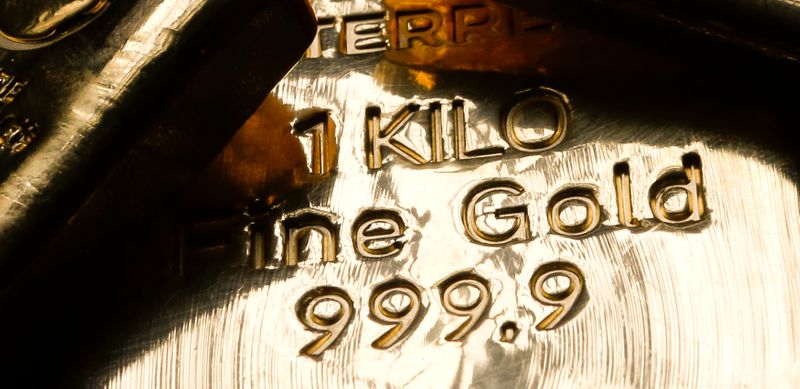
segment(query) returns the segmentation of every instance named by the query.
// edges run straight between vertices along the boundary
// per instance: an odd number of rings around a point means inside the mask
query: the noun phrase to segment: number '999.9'
[[[372,342],[372,347],[378,349],[390,348],[410,335],[425,313],[422,303],[422,289],[409,281],[396,279],[377,286],[371,293],[368,305],[371,319],[378,323],[392,327]],[[319,356],[336,342],[353,319],[355,310],[352,300],[344,290],[330,286],[322,286],[305,293],[297,303],[296,309],[299,320],[309,330],[323,334],[300,350],[306,356]],[[572,311],[585,288],[585,280],[581,270],[571,263],[558,261],[544,264],[535,271],[529,283],[532,297],[541,304],[556,308],[536,324],[536,329],[542,331],[555,329]],[[465,272],[454,275],[438,284],[440,302],[447,314],[465,318],[456,329],[444,335],[446,341],[462,341],[479,324],[489,310],[492,300],[489,281],[474,273]]]

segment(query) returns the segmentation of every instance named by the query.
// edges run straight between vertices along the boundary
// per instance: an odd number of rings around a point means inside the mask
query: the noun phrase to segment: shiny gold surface
[[[22,51],[39,49],[53,44],[73,34],[91,23],[107,9],[110,4],[109,0],[85,0],[69,2],[45,11],[39,16],[36,24],[26,29],[25,34],[17,34],[4,31],[0,27],[0,49]],[[12,8],[8,14],[16,17],[21,12]]]
[[[181,269],[206,281],[201,288],[189,288],[121,348],[117,359],[96,373],[92,382],[109,387],[788,387],[800,385],[800,311],[793,309],[800,292],[800,195],[785,156],[718,130],[735,106],[701,105],[707,128],[637,110],[633,97],[614,106],[602,98],[613,94],[607,84],[581,83],[604,68],[569,56],[546,60],[555,47],[582,47],[587,41],[558,34],[568,28],[536,18],[537,28],[520,37],[482,33],[514,28],[511,10],[486,2],[319,1],[314,2],[322,30],[318,40],[188,195],[180,251]],[[645,71],[662,56],[612,39],[593,52],[624,48],[636,69]],[[405,47],[397,40],[400,20],[413,32],[442,29]],[[679,83],[689,61],[671,58],[664,74]],[[457,45],[435,40],[459,39],[457,24],[474,27],[490,23]],[[569,57],[579,84],[541,76],[563,71]],[[428,15],[426,20],[400,19],[401,15]],[[636,86],[610,83],[633,94]],[[208,262],[216,266],[212,272],[201,272]]]

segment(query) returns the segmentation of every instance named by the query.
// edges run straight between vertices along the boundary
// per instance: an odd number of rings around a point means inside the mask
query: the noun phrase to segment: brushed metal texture
[[[0,123],[3,127],[0,145],[0,297],[1,364],[7,381],[37,387],[75,386],[71,379],[117,312],[145,300],[132,291],[144,282],[139,271],[151,262],[124,258],[137,237],[155,228],[154,220],[174,206],[169,200],[198,171],[208,164],[305,50],[316,29],[312,12],[304,1],[198,1],[150,0],[137,2],[115,1],[101,16],[83,30],[50,47],[25,52],[0,50]],[[38,123],[36,138],[22,150],[5,146],[22,144],[25,138],[5,129],[7,124]],[[281,33],[281,39],[264,39]],[[50,331],[56,322],[60,330]]]
[[[222,125],[220,146],[257,105],[269,86],[262,75],[241,74],[258,93],[251,102],[244,97],[253,93],[237,83],[226,83],[206,65],[227,45],[224,39],[240,39],[236,34],[254,21],[234,20],[267,13],[274,6],[245,2],[231,3],[223,1],[119,1],[110,6],[86,29],[55,46],[32,51],[0,50],[0,72],[11,80],[0,87],[0,132],[0,266],[5,274],[12,272],[36,249],[41,247],[49,234],[70,216],[130,145],[142,137],[144,127],[174,127],[175,113],[165,113],[167,107],[175,105],[181,91],[193,91],[183,99],[205,107],[218,109],[220,119],[225,116],[223,103],[214,108],[213,99],[197,97],[203,93],[210,96],[226,88],[240,91],[242,111],[227,130]],[[4,5],[16,11],[4,14],[3,18],[12,19],[35,5],[43,7],[45,3],[25,4],[12,2]],[[223,53],[229,63],[214,65],[221,69],[230,66],[246,66],[229,53]],[[302,48],[302,33],[284,42],[296,41]],[[298,20],[298,25],[310,25],[309,18]],[[281,76],[285,67],[272,70]],[[208,89],[186,84],[210,85]],[[241,61],[248,61],[247,53],[243,53]]]

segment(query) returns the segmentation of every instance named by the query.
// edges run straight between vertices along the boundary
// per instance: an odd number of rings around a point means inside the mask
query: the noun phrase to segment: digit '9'
[[[537,324],[536,328],[541,331],[554,329],[566,318],[575,307],[578,300],[585,287],[585,277],[578,267],[568,262],[557,261],[544,264],[535,271],[529,285],[534,299],[543,304],[557,307]]]
[[[454,331],[444,336],[447,341],[461,341],[476,327],[487,312],[491,302],[491,295],[488,280],[471,273],[460,273],[452,276],[440,283],[441,297],[442,304],[445,311],[453,315],[467,317],[465,321]]]
[[[384,349],[391,347],[408,335],[424,313],[419,288],[410,282],[399,279],[387,282],[375,288],[370,298],[369,308],[372,318],[380,323],[392,325],[394,326],[382,335],[372,343],[373,348]]]
[[[344,290],[333,287],[319,287],[308,292],[302,296],[298,302],[296,309],[299,320],[310,330],[324,333],[320,337],[308,344],[301,350],[302,354],[315,357],[320,355],[334,343],[342,334],[352,319],[354,310],[352,301]]]

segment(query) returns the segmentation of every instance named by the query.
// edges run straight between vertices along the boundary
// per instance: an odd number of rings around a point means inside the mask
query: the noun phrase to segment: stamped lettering
[[[552,231],[558,234],[566,236],[577,237],[585,235],[595,230],[600,225],[601,211],[601,207],[592,189],[587,187],[571,187],[559,191],[553,197],[548,205],[547,214],[548,222]]]
[[[364,211],[355,223],[353,231],[353,244],[358,254],[366,258],[380,259],[399,254],[405,244],[403,237],[406,229],[405,224],[400,215],[397,211],[389,210],[379,210],[377,209]]]
[[[380,283],[373,288],[368,301],[369,317],[379,325],[388,325],[392,327],[372,342],[372,347],[376,349],[389,349],[411,336],[428,310],[423,304],[423,294],[428,290],[400,277]],[[357,313],[352,299],[343,289],[332,286],[323,286],[307,291],[296,304],[297,317],[306,330],[323,334],[300,349],[300,354],[317,358],[338,341]],[[580,299],[586,289],[586,281],[582,272],[575,264],[558,260],[545,263],[535,270],[530,281],[530,292],[533,299],[546,307],[556,307],[535,325],[537,331],[548,331],[556,329],[574,316],[579,307]],[[489,280],[470,270],[453,274],[431,287],[439,290],[439,301],[445,313],[460,320],[454,329],[447,329],[442,338],[448,342],[462,342],[484,322],[492,303],[492,297]],[[498,328],[500,342],[512,342],[521,330],[516,322],[506,321]]]
[[[296,121],[293,126],[293,131],[296,136],[301,137],[311,135],[310,169],[311,175],[324,176],[329,174],[335,169],[335,165],[337,153],[337,147],[335,137],[335,126],[330,115],[330,111],[322,110],[311,114]]]
[[[300,241],[308,239],[312,232],[319,234],[320,238],[321,255],[321,262],[335,262],[338,245],[338,229],[334,224],[331,217],[323,212],[314,210],[304,210],[284,219],[283,221],[285,241],[285,251],[284,258],[286,266],[296,266],[300,260]]]
[[[12,155],[18,154],[28,148],[38,135],[38,126],[28,119],[18,119],[12,116],[8,116],[0,121],[0,150],[5,151]]]
[[[531,279],[530,288],[533,296],[536,300],[544,305],[555,306],[554,310],[537,324],[536,328],[541,331],[554,329],[570,314],[584,290],[585,280],[583,274],[575,265],[565,262],[552,262],[542,266],[536,271]]]
[[[525,190],[520,184],[512,180],[492,180],[478,185],[468,193],[462,206],[462,221],[467,236],[473,241],[480,244],[492,246],[500,246],[515,242],[524,242],[530,238],[528,210],[525,204],[508,207],[502,207],[492,210],[485,209],[479,214],[491,214],[495,219],[511,221],[512,225],[505,231],[490,231],[479,222],[479,216],[478,208],[481,202],[491,196],[500,194],[513,197],[521,195]]]
[[[0,116],[0,147],[0,151],[4,151],[11,155],[14,155],[26,150],[37,137],[39,128],[38,124],[27,118],[21,118],[14,115],[7,115],[4,117]],[[0,114],[7,107],[13,103],[20,93],[24,90],[28,83],[28,81],[0,68]]]
[[[6,72],[0,67],[0,110],[7,105],[11,104],[28,83],[27,81],[19,78],[10,73]]]
[[[420,288],[407,280],[397,279],[385,283],[376,287],[370,297],[370,312],[375,321],[383,324],[392,325],[392,328],[382,335],[372,343],[372,347],[379,349],[385,349],[391,347],[408,335],[424,313],[420,293]]]
[[[613,166],[614,182],[616,192],[618,215],[618,219],[620,224],[625,227],[634,228],[640,226],[640,221],[633,215],[632,206],[630,167],[627,162],[619,162]]]
[[[310,48],[306,53],[307,58],[327,57],[326,53],[332,48],[341,55],[359,55],[385,51],[408,50],[417,46],[436,47],[451,45],[462,45],[495,41],[513,36],[550,31],[554,23],[548,20],[529,16],[526,12],[502,6],[493,2],[474,2],[455,6],[427,8],[423,6],[411,7],[403,7],[375,13],[347,15],[340,17],[323,16],[319,18],[318,32]],[[322,37],[333,30],[337,31],[337,39],[326,39]]]
[[[702,165],[699,155],[691,153],[682,156],[682,167],[668,168],[650,188],[650,206],[654,216],[658,221],[672,225],[679,225],[697,222],[703,220],[706,214],[706,209],[703,184]]]
[[[314,357],[320,355],[337,341],[342,335],[345,329],[353,319],[353,303],[349,296],[341,289],[333,287],[321,287],[310,291],[301,298],[296,307],[298,318],[309,330],[324,334],[308,344],[301,350],[302,354]]]
[[[455,99],[451,101],[439,100],[409,103],[390,115],[385,115],[378,106],[370,106],[366,108],[366,162],[369,169],[376,170],[385,167],[387,154],[391,153],[415,165],[433,164],[448,161],[457,161],[501,157],[510,149],[525,153],[540,153],[558,145],[565,137],[571,122],[572,109],[565,95],[551,88],[540,88],[521,92],[511,98],[512,105],[502,116],[501,122],[496,126],[496,130],[505,138],[507,146],[501,145],[488,145],[478,148],[469,148],[468,138],[474,129],[470,129],[468,106],[464,99]],[[416,115],[427,115],[429,143],[425,145],[413,144],[399,140],[398,136]],[[542,106],[553,112],[555,120],[551,128],[533,128],[529,122],[529,112],[538,115]],[[452,137],[449,141],[453,150],[453,156],[445,156],[444,145],[449,140],[445,137],[452,132]],[[424,156],[417,150],[431,149],[430,155]],[[443,115],[444,108],[449,108],[450,115]],[[452,131],[445,131],[448,125],[452,127]]]
[[[491,303],[491,294],[488,281],[481,277],[472,273],[459,273],[441,282],[439,286],[441,293],[441,301],[445,311],[452,315],[467,318],[455,330],[444,336],[447,341],[461,341],[475,328],[484,317]]]

